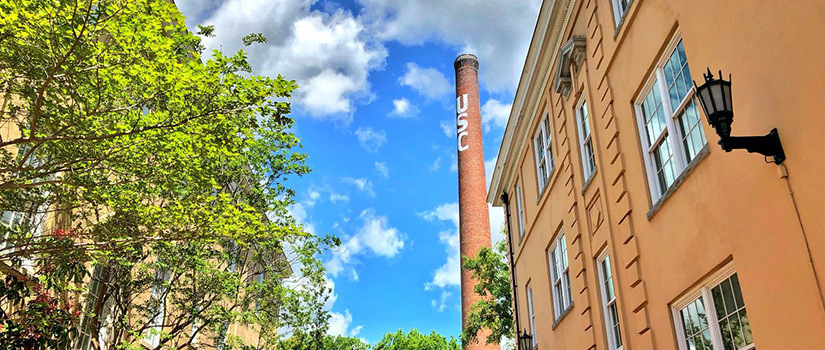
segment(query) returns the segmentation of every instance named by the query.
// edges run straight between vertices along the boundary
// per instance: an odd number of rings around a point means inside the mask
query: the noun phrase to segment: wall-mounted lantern
[[[526,332],[526,330],[522,332],[524,333],[518,335],[518,349],[521,350],[533,350],[533,336],[530,334]]]
[[[695,88],[701,105],[707,117],[709,123],[720,137],[719,145],[727,152],[736,149],[745,149],[749,152],[772,157],[774,163],[781,164],[786,158],[777,130],[773,128],[766,136],[750,136],[744,137],[730,136],[733,117],[731,90],[731,80],[722,80],[722,74],[719,70],[719,78],[715,79],[708,67],[708,72],[704,75],[705,83]]]

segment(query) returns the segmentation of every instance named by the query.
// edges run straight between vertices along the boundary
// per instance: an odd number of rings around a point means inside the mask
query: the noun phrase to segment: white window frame
[[[163,328],[163,324],[165,320],[165,308],[166,296],[168,291],[168,287],[154,283],[151,289],[151,298],[159,301],[157,310],[153,310],[155,314],[151,315],[148,321],[149,326],[143,339],[147,344],[152,346],[153,348],[158,346],[160,342],[161,332]],[[168,281],[171,276],[169,270],[155,270],[155,281]]]
[[[522,201],[523,197],[521,191],[521,186],[517,181],[516,186],[516,197],[517,211],[519,227],[519,243],[524,235],[525,231],[524,222],[525,224],[524,214],[524,210]]]
[[[551,293],[553,300],[553,304],[554,316],[557,322],[572,306],[572,296],[569,273],[569,263],[567,251],[565,235],[563,231],[559,231],[558,235],[553,244],[547,251],[547,256],[550,270]],[[557,272],[559,269],[555,257],[558,256],[558,263],[564,263],[564,268],[558,276]],[[557,284],[562,294],[561,299],[557,294]]]
[[[530,330],[532,334],[532,343],[534,347],[537,345],[537,333],[535,325],[535,316],[533,300],[533,296],[532,287],[529,281],[526,288],[528,304],[528,311],[530,326]]]
[[[582,163],[584,182],[588,182],[597,170],[596,162],[595,149],[593,142],[593,131],[591,114],[586,99],[582,98],[578,103],[576,109],[576,125],[579,137],[580,154]],[[593,158],[592,168],[590,161],[587,156],[586,148],[588,144],[589,144]],[[582,127],[586,123],[582,121],[586,113],[586,121],[588,129],[588,133],[586,136]]]
[[[614,19],[616,28],[618,28],[623,21],[623,19],[627,12],[633,1],[631,0],[626,1],[626,4],[624,4],[624,0],[612,0]]]
[[[671,315],[674,322],[674,326],[677,337],[678,350],[690,350],[686,344],[686,335],[684,331],[684,325],[680,316],[681,310],[696,300],[701,298],[705,307],[706,315],[712,342],[713,350],[723,350],[725,349],[721,332],[719,326],[712,294],[711,290],[730,277],[737,272],[732,262],[715,273],[700,285],[679,299],[671,305]],[[737,350],[756,350],[755,344],[753,343]]]
[[[5,211],[1,213],[2,217],[0,219],[0,223],[4,226],[9,230],[15,230],[15,227],[21,226],[26,218],[24,213],[20,212],[12,211]],[[1,237],[2,239],[0,242],[0,249],[5,249],[8,244],[7,237],[8,239],[8,232]]]
[[[657,63],[642,92],[634,103],[637,126],[641,142],[642,151],[646,166],[646,171],[652,202],[657,202],[666,192],[670,187],[662,189],[657,173],[657,169],[653,153],[657,147],[666,141],[669,145],[675,168],[675,180],[685,171],[689,163],[685,154],[685,148],[682,143],[683,135],[677,122],[679,117],[693,101],[698,109],[698,101],[694,101],[696,96],[695,87],[689,86],[686,94],[676,107],[671,106],[666,77],[664,67],[682,40],[681,34],[677,31]],[[662,101],[661,105],[665,118],[665,127],[658,137],[655,146],[649,143],[644,117],[643,104],[651,89],[657,89]],[[704,131],[700,130],[702,134],[706,145],[707,141],[704,135]],[[688,59],[687,67],[690,68]]]
[[[83,310],[85,313],[82,318],[75,342],[75,348],[81,350],[92,350],[91,337],[93,333],[92,325],[95,318],[100,319],[99,317],[93,317],[88,314],[93,312],[101,296],[100,293],[100,284],[102,283],[103,273],[103,267],[97,264],[93,269],[89,285],[90,289],[85,298]]]
[[[545,111],[544,116],[536,130],[533,139],[534,155],[536,167],[538,189],[539,197],[543,192],[548,185],[552,174],[554,170],[554,163],[552,141],[552,129],[549,124],[550,120],[548,113]],[[544,171],[542,171],[542,165],[544,165]]]
[[[624,342],[620,339],[616,338],[613,329],[618,326],[621,335],[621,323],[620,319],[615,325],[612,321],[609,310],[610,306],[615,306],[617,317],[621,315],[618,310],[618,305],[615,284],[616,286],[615,274],[611,271],[605,271],[603,262],[607,261],[608,267],[611,270],[613,266],[606,249],[597,260],[597,267],[599,278],[599,282],[602,305],[602,311],[604,318],[604,322],[605,330],[608,342],[608,350],[622,350]],[[613,284],[613,296],[612,300],[608,300],[607,287],[608,272]]]

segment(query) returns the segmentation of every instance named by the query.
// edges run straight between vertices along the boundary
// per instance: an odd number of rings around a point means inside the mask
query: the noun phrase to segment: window
[[[82,320],[77,339],[76,348],[82,350],[89,350],[93,349],[92,343],[91,341],[96,317],[92,316],[96,311],[96,309],[100,296],[101,279],[103,278],[103,268],[99,265],[94,267],[94,270],[91,279],[90,288],[86,296],[86,304],[84,310],[85,314]]]
[[[618,350],[622,349],[621,329],[618,315],[618,311],[610,260],[609,255],[605,254],[598,263],[598,268],[602,301],[604,318],[609,350]]]
[[[215,337],[215,348],[218,350],[226,350],[226,344],[229,327],[229,323],[225,321],[220,324],[219,328]]]
[[[589,180],[596,169],[591,133],[589,122],[589,114],[586,101],[583,101],[577,111],[577,122],[578,126],[582,163],[585,181]]]
[[[693,296],[673,309],[678,341],[681,350],[742,350],[755,349],[751,328],[742,295],[737,274],[733,272],[714,284],[702,286]]]
[[[614,17],[616,28],[621,24],[624,17],[632,1],[630,0],[612,0]]]
[[[170,272],[162,270],[155,270],[154,283],[151,290],[151,297],[153,301],[157,303],[149,319],[149,328],[143,340],[153,347],[157,347],[160,342],[162,328],[165,316],[165,299],[167,292],[166,282],[170,279]]]
[[[695,98],[695,90],[692,86],[689,69],[682,41],[678,40],[667,58],[657,66],[648,89],[636,106],[637,116],[647,168],[648,177],[654,202],[660,198],[675,181],[678,176],[705,146],[706,142],[699,115],[699,108]]]
[[[552,129],[549,123],[549,118],[546,113],[541,123],[537,129],[533,139],[539,192],[541,194],[548,182],[553,171],[554,166],[551,142],[552,140]]]
[[[524,223],[524,214],[522,202],[521,188],[518,183],[516,186],[516,195],[518,215],[519,231],[519,243],[525,232]]]
[[[554,315],[557,320],[564,314],[571,305],[571,296],[568,261],[565,237],[563,233],[560,233],[559,237],[549,251],[548,256],[550,266],[554,311]]]
[[[0,249],[5,249],[8,243],[9,233],[19,230],[24,222],[25,216],[22,212],[7,211],[2,212],[2,217],[0,217],[0,222],[4,227],[0,229],[3,233],[0,233],[0,237],[2,237],[2,240],[0,240]]]
[[[262,289],[264,288],[264,284],[265,272],[262,272],[257,275],[257,282],[259,285],[258,287]],[[260,312],[261,306],[260,302],[260,298],[256,298],[255,303],[255,308],[256,314]]]
[[[535,324],[535,316],[533,304],[533,300],[532,287],[528,283],[527,288],[528,311],[530,320],[530,330],[532,334],[532,343],[535,348],[537,341],[537,334]]]

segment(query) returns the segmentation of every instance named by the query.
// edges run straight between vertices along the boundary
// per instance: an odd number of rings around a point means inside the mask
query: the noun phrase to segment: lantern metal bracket
[[[762,136],[729,136],[720,138],[719,143],[726,152],[730,152],[734,149],[744,149],[751,153],[758,153],[766,156],[773,157],[774,163],[778,165],[782,163],[786,158],[776,127],[766,135]]]

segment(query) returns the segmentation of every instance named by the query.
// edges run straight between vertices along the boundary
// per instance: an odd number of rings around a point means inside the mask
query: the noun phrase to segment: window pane
[[[546,115],[544,121],[544,125],[546,145],[549,147],[552,136],[552,131],[549,120],[549,116]]]
[[[737,275],[735,274],[711,289],[711,293],[719,322],[718,326],[723,337],[723,341],[726,349],[738,349],[753,343],[752,334],[749,321],[741,295],[741,290],[739,284]]]
[[[740,287],[738,279],[738,277],[735,273],[733,276],[731,276],[730,280],[735,297],[736,302],[739,307],[744,307],[744,302],[742,296]]]
[[[585,138],[590,135],[589,119],[589,115],[586,103],[583,103],[580,109],[580,118],[582,134],[583,138]]]
[[[648,145],[654,145],[659,136],[666,129],[666,122],[664,112],[661,105],[661,101],[655,82],[653,87],[646,97],[642,107],[646,133],[648,138]]]
[[[684,51],[683,43],[680,40],[664,68],[670,101],[672,108],[676,109],[682,100],[686,97],[691,86],[690,77],[690,73],[687,64],[687,60]]]
[[[682,140],[687,161],[690,162],[698,153],[702,149],[706,143],[704,132],[701,126],[701,120],[699,116],[697,103],[694,98],[686,107],[684,111],[678,118],[678,122],[682,136]]]
[[[671,151],[669,142],[666,140],[653,150],[653,154],[654,162],[656,167],[656,171],[660,186],[660,194],[667,190],[675,180],[676,176],[676,172],[675,163],[673,159],[673,155]]]
[[[738,314],[740,318],[740,323],[742,328],[744,339],[746,344],[750,344],[754,342],[753,341],[752,332],[750,326],[749,319],[745,310],[746,309],[742,309]]]
[[[558,243],[561,248],[561,254],[563,269],[566,270],[568,266],[568,260],[566,244],[565,236],[563,235],[562,235]]]
[[[683,308],[680,312],[686,345],[692,349],[713,349],[707,320],[703,301],[701,297],[688,304],[685,308]]]

